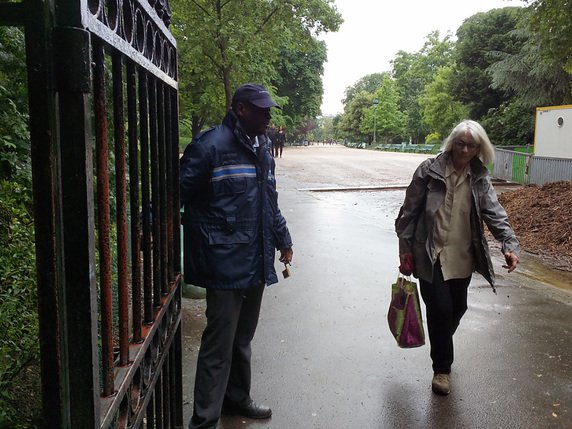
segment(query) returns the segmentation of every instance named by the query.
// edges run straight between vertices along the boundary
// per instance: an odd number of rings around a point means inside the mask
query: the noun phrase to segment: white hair
[[[442,151],[447,152],[452,151],[453,147],[458,136],[467,132],[471,135],[477,144],[480,144],[480,148],[478,157],[485,165],[493,162],[495,158],[495,151],[494,147],[490,141],[486,132],[482,126],[478,122],[471,120],[464,120],[457,124],[453,129],[447,138],[443,141]]]

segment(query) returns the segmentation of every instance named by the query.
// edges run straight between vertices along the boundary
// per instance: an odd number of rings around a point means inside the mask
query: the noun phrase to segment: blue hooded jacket
[[[259,147],[255,151],[235,114],[231,110],[224,119],[222,124],[207,130],[197,136],[185,150],[180,162],[180,195],[184,207],[183,222],[184,244],[184,268],[185,282],[198,286],[215,289],[241,289],[264,284],[270,285],[278,281],[274,267],[276,249],[282,250],[292,247],[291,238],[285,220],[278,207],[275,175],[275,163],[267,148],[268,140],[265,136],[258,136]]]

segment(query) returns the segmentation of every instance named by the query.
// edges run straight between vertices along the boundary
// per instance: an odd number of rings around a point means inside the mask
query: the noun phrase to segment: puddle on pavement
[[[392,221],[396,216],[402,203],[405,194],[404,190],[386,189],[363,191],[347,190],[320,192],[308,189],[317,198],[336,206],[350,208],[360,215],[362,219],[370,221],[379,221],[384,220],[388,228],[392,228],[392,224],[388,224],[388,219]],[[572,292],[572,272],[559,270],[550,266],[547,262],[532,254],[522,252],[518,272],[530,278],[550,285],[568,292]]]
[[[519,272],[524,275],[538,281],[549,284],[560,289],[572,292],[572,272],[559,270],[546,265],[548,264],[534,255],[523,253],[521,256],[521,260],[518,269]]]
[[[318,199],[326,202],[331,206],[341,207],[345,209],[350,210],[363,220],[369,222],[383,224],[389,228],[393,228],[393,222],[398,213],[404,197],[404,190],[392,190],[374,191],[352,191],[348,192],[342,191],[316,192],[311,192],[314,197]]]

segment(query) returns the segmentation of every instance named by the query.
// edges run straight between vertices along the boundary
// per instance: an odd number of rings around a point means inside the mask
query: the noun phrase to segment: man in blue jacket
[[[183,224],[185,245],[184,270],[186,282],[206,288],[207,324],[202,336],[196,372],[193,415],[189,425],[189,429],[216,428],[221,414],[235,414],[254,419],[265,419],[271,417],[272,409],[255,403],[250,396],[251,376],[251,343],[257,326],[264,287],[278,281],[274,266],[275,249],[281,250],[280,261],[289,264],[293,255],[291,238],[284,218],[278,208],[275,175],[275,164],[267,146],[266,131],[271,118],[270,111],[272,107],[280,108],[263,86],[249,83],[237,88],[233,97],[231,110],[220,125],[209,129],[198,135],[186,149],[180,161],[180,183],[181,199],[184,206]]]

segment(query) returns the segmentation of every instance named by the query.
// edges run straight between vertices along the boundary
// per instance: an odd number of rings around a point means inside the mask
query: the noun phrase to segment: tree
[[[455,49],[456,72],[451,87],[454,95],[457,100],[470,107],[470,118],[477,120],[484,116],[490,109],[498,107],[510,98],[510,93],[499,88],[495,89],[491,85],[491,78],[487,73],[487,69],[496,60],[490,53],[501,52],[513,54],[519,51],[521,44],[512,32],[516,27],[520,16],[522,12],[521,8],[508,7],[500,9],[494,9],[485,13],[478,13],[466,19],[457,31],[457,41]]]
[[[31,190],[31,179],[30,150],[28,124],[27,88],[27,81],[24,39],[24,34],[20,29],[12,27],[0,27],[0,178],[12,180],[18,179],[25,187]],[[25,184],[20,181],[25,180]]]
[[[306,119],[317,117],[320,113],[323,91],[322,77],[325,62],[327,58],[327,52],[325,42],[314,39],[310,39],[306,45],[298,43],[284,45],[282,49],[276,64],[276,77],[272,82],[278,94],[288,99],[283,107],[281,115],[291,123],[279,123],[279,125],[287,125],[291,127],[300,127]]]
[[[427,36],[423,46],[418,52],[410,53],[400,50],[392,62],[392,75],[396,81],[400,97],[399,106],[401,111],[407,115],[407,122],[403,137],[410,137],[414,143],[422,143],[429,129],[422,119],[421,108],[418,101],[425,88],[433,79],[437,71],[442,67],[452,65],[453,45],[449,34],[441,39],[439,31],[434,31]]]
[[[565,38],[566,29],[553,27],[545,28],[539,23],[542,19],[535,9],[504,8],[473,16],[462,25],[458,32],[459,38],[458,49],[460,64],[455,95],[471,105],[471,117],[480,121],[486,128],[492,141],[500,145],[519,145],[530,144],[533,138],[534,122],[534,108],[538,105],[549,105],[570,102],[570,75],[565,71],[566,63],[566,56],[555,56],[550,54],[548,41],[553,37],[541,32],[558,33]],[[551,15],[550,21],[553,25],[564,22]],[[557,12],[565,16],[570,16],[569,9],[565,8]],[[558,46],[565,46],[561,39]],[[545,4],[556,5],[548,0]]]
[[[406,123],[406,115],[399,110],[398,104],[399,96],[396,83],[388,74],[385,74],[380,85],[373,95],[370,105],[365,112],[363,119],[360,125],[360,131],[364,134],[371,136],[374,132],[387,142],[403,135]],[[379,101],[377,105],[372,102],[375,100]]]
[[[376,73],[367,75],[358,80],[355,84],[345,89],[345,97],[343,101],[344,107],[344,111],[337,122],[337,128],[341,136],[362,140],[367,139],[368,133],[361,130],[361,124],[365,117],[366,111],[372,104],[375,95],[373,95],[383,82],[384,77],[388,76],[387,72],[382,73]]]
[[[486,116],[482,118],[481,123],[486,130],[491,142],[496,145],[501,146],[517,146],[532,145],[534,138],[535,114],[535,109],[522,102],[520,98],[514,98],[509,101],[496,108],[492,109]]]
[[[345,96],[342,102],[344,105],[352,101],[355,96],[360,92],[364,91],[368,93],[374,93],[381,84],[386,73],[373,73],[365,76],[358,80],[355,84],[351,86],[346,88],[345,92]]]
[[[289,135],[289,139],[293,141],[303,139],[305,140],[311,137],[314,131],[318,128],[318,122],[314,119],[306,119],[302,125],[294,129],[292,133]]]
[[[192,118],[193,135],[199,128],[199,124],[218,122],[222,113],[230,108],[233,90],[236,85],[248,81],[256,81],[267,86],[276,78],[275,64],[281,47],[287,42],[296,40],[300,43],[310,43],[311,38],[325,31],[336,31],[341,23],[341,18],[334,5],[328,0],[172,0],[173,20],[173,33],[179,42],[179,71],[181,86],[181,114]]]
[[[334,134],[333,117],[325,116],[318,118],[316,122],[317,128],[311,131],[310,136],[311,140],[320,142],[325,141],[333,140],[335,138]]]
[[[530,30],[535,34],[545,56],[551,59],[556,63],[562,62],[566,71],[572,74],[572,27],[570,23],[572,22],[572,9],[569,0],[523,0],[529,5],[530,14],[528,17],[528,25]]]
[[[365,117],[366,112],[372,105],[374,95],[362,90],[354,96],[350,102],[344,105],[344,111],[339,121],[338,128],[342,137],[361,140],[367,139],[367,133],[362,132],[361,125]]]
[[[542,19],[541,14],[531,7],[524,13],[517,29],[511,32],[511,36],[520,42],[520,49],[516,53],[496,52],[490,55],[497,60],[487,68],[487,72],[491,76],[493,88],[507,91],[514,95],[511,99],[497,107],[490,110],[482,120],[483,125],[487,127],[491,140],[500,145],[519,145],[532,144],[534,137],[535,107],[540,106],[568,104],[572,102],[571,86],[572,76],[568,71],[566,55],[553,55],[550,51],[549,35],[542,35],[542,25],[537,25]],[[564,31],[559,27],[550,28],[549,34]],[[561,9],[561,15],[566,16],[567,9]],[[558,44],[566,51],[566,43]]]
[[[22,388],[20,374],[39,358],[36,274],[35,267],[34,224],[32,209],[32,183],[28,121],[27,79],[24,34],[19,28],[0,26],[0,243],[0,315],[0,333],[0,390],[0,427],[22,428],[32,426],[30,419],[37,416],[39,409],[37,401],[31,400],[26,403],[27,407],[21,407],[15,399]],[[39,392],[39,380],[29,376],[30,383],[24,386],[28,396],[33,397]]]
[[[454,125],[468,116],[468,108],[460,102],[455,100],[451,94],[451,82],[454,72],[453,67],[441,67],[430,84],[426,86],[423,93],[419,99],[419,104],[421,108],[423,123],[427,125],[431,131],[437,133],[441,138],[447,135]]]
[[[537,40],[537,36],[524,29],[513,30],[513,35],[522,41],[521,49],[515,54],[499,52],[494,57],[498,60],[486,69],[492,80],[492,88],[513,92],[524,105],[531,107],[550,105],[568,104],[572,102],[572,95],[570,91],[572,76],[566,72],[563,58],[551,59],[541,50],[542,44]]]

